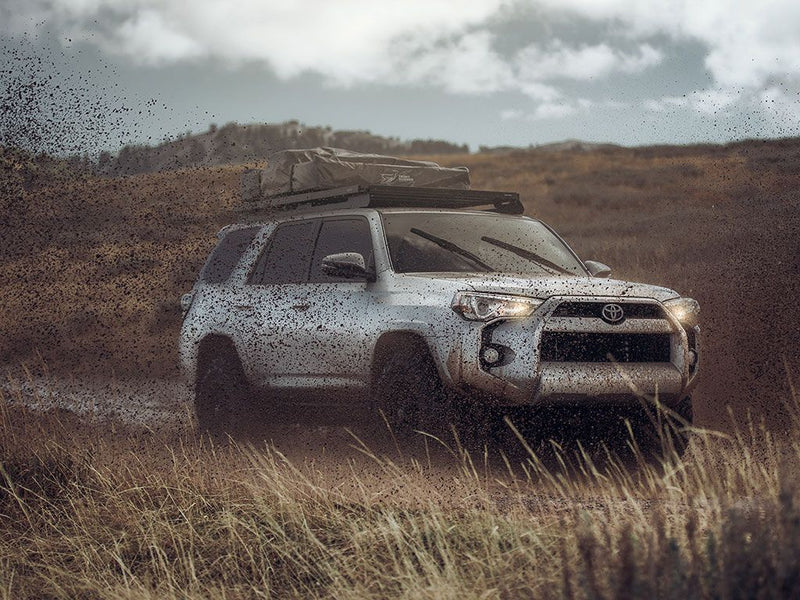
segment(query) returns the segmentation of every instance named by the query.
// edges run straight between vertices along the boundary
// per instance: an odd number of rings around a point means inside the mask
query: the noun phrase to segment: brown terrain
[[[782,405],[790,397],[788,379],[800,372],[798,328],[800,321],[800,139],[719,146],[532,150],[428,157],[447,165],[468,165],[475,189],[520,190],[528,214],[541,218],[555,227],[582,257],[610,263],[616,277],[661,284],[698,299],[702,305],[703,380],[696,394],[696,414],[700,425],[725,428],[728,406],[738,415],[763,415],[773,426],[784,423]],[[180,324],[178,299],[190,286],[220,227],[236,219],[239,166],[223,166],[116,178],[92,178],[31,190],[4,230],[4,255],[0,262],[1,283],[0,360],[11,366],[23,362],[34,370],[63,375],[172,378],[177,376],[176,339]]]
[[[177,380],[176,339],[180,324],[179,296],[189,289],[221,226],[235,219],[240,166],[221,166],[118,178],[45,178],[0,188],[0,286],[0,360],[8,369],[0,388],[0,600],[7,598],[554,598],[800,598],[800,399],[791,383],[800,373],[799,317],[800,139],[717,146],[645,148],[562,148],[431,157],[444,164],[469,166],[475,188],[521,191],[527,212],[554,225],[583,257],[611,263],[617,276],[666,285],[701,301],[703,324],[703,379],[695,397],[698,424],[725,432],[697,430],[683,459],[668,455],[663,464],[619,462],[594,449],[586,456],[575,445],[519,447],[505,455],[423,435],[400,440],[373,420],[360,427],[337,414],[319,414],[299,425],[292,411],[239,440],[213,440],[192,430],[188,393]]]

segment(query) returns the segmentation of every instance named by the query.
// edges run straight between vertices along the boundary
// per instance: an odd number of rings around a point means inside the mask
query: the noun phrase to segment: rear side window
[[[364,257],[366,266],[371,265],[373,249],[369,225],[366,219],[362,217],[331,219],[323,221],[317,242],[311,268],[311,282],[352,282],[357,280],[345,278],[332,277],[323,273],[321,269],[322,260],[328,255],[347,252],[358,252]]]
[[[200,280],[205,283],[212,284],[224,283],[230,276],[234,268],[238,263],[244,252],[253,240],[260,228],[259,226],[236,229],[228,233],[216,246],[207,260],[200,274]]]
[[[304,283],[308,281],[309,271],[316,236],[319,226],[318,220],[281,224],[274,233],[270,241],[260,256],[247,283],[257,285],[296,283]]]

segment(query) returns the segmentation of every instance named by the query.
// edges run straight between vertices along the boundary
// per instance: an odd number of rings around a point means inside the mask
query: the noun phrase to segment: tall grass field
[[[34,412],[12,395],[0,398],[0,598],[238,599],[251,598],[721,598],[800,598],[800,407],[796,393],[786,402],[793,433],[776,436],[756,421],[726,434],[695,430],[687,454],[654,462],[635,455],[624,463],[600,453],[550,446],[545,459],[526,443],[513,457],[465,450],[458,442],[421,436],[426,450],[414,457],[403,452],[377,453],[353,434],[352,447],[362,458],[331,466],[332,462],[292,461],[266,440],[213,440],[196,434],[189,425],[167,433],[111,421],[92,421],[64,411]]]
[[[20,178],[13,164],[0,172],[0,248],[0,599],[483,598],[669,599],[800,598],[800,403],[795,383],[800,373],[800,139],[746,141],[720,146],[528,150],[430,157],[446,166],[467,165],[475,189],[518,191],[527,213],[552,225],[582,257],[610,264],[616,278],[663,285],[700,301],[702,322],[700,379],[693,398],[695,430],[685,455],[677,457],[665,431],[662,461],[642,454],[623,430],[615,443],[624,453],[559,437],[534,439],[521,422],[502,423],[502,442],[485,447],[449,431],[400,439],[378,422],[365,427],[326,423],[299,427],[287,421],[239,439],[210,439],[194,432],[189,408],[168,392],[176,386],[180,295],[189,290],[221,227],[237,219],[240,164],[120,177]],[[55,391],[88,381],[82,416],[36,394],[50,383]],[[156,385],[159,405],[101,392],[107,380],[127,390]],[[32,365],[27,388],[6,380],[22,364]],[[143,420],[144,413],[170,417]]]

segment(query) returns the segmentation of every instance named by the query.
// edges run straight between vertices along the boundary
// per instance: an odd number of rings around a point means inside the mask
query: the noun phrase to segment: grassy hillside
[[[516,151],[505,154],[444,155],[432,158],[448,165],[468,165],[475,188],[521,191],[527,212],[552,224],[582,256],[612,264],[615,276],[663,284],[700,300],[703,314],[703,380],[696,400],[701,423],[713,424],[725,420],[724,407],[729,404],[742,415],[749,409],[781,423],[779,399],[788,397],[786,371],[800,372],[800,345],[797,340],[800,227],[800,140],[715,146],[555,151]],[[4,253],[0,263],[1,286],[0,361],[46,363],[51,370],[66,372],[175,375],[180,294],[189,289],[201,262],[214,243],[217,229],[237,217],[232,213],[238,190],[239,167],[206,168],[112,179],[96,178],[28,192],[25,198],[25,214],[0,231]]]
[[[107,175],[128,175],[263,160],[277,150],[323,146],[341,147],[360,152],[401,155],[436,152],[445,153],[463,153],[468,151],[468,146],[453,144],[442,140],[418,139],[408,141],[376,135],[364,130],[347,131],[333,130],[329,127],[308,126],[296,120],[277,124],[246,124],[229,123],[219,128],[213,125],[204,133],[182,135],[154,146],[143,145],[126,146],[114,157],[107,153],[102,154],[97,167],[98,172]]]

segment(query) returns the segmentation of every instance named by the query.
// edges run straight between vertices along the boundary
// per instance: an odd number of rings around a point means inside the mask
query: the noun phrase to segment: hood
[[[653,298],[661,302],[680,296],[673,290],[658,286],[612,279],[573,276],[553,277],[538,277],[528,278],[511,275],[498,274],[446,273],[416,273],[412,276],[437,280],[455,284],[461,289],[470,289],[477,291],[523,295],[545,299],[552,296],[600,296]]]

